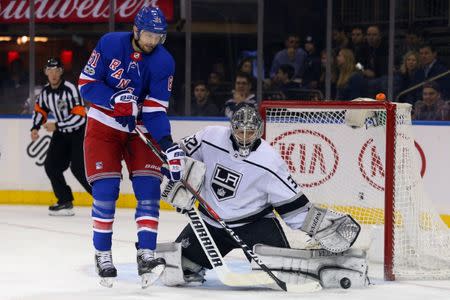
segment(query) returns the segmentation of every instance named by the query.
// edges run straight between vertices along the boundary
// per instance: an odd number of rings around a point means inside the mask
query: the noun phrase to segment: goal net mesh
[[[263,107],[263,114],[266,123],[265,138],[281,155],[286,162],[291,173],[304,192],[314,204],[352,215],[364,227],[359,239],[365,242],[370,249],[374,240],[383,243],[383,227],[385,223],[385,210],[391,210],[393,218],[393,238],[390,242],[392,247],[392,272],[396,278],[414,279],[433,278],[450,278],[450,231],[433,207],[432,203],[425,195],[421,176],[420,149],[413,139],[411,120],[411,106],[406,104],[396,104],[395,127],[388,132],[386,107],[369,108],[353,103],[347,107],[328,107],[323,105],[316,107],[310,104],[304,107],[284,105]],[[392,181],[392,207],[385,207],[386,176]],[[394,160],[393,169],[386,165],[386,155],[393,155]],[[392,135],[394,146],[386,151],[387,135]],[[298,239],[288,234],[292,246],[295,247]],[[382,243],[378,252],[383,252],[386,245]],[[357,119],[356,126],[353,119]]]

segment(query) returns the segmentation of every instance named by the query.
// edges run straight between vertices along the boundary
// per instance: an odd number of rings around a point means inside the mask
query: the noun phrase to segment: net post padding
[[[380,247],[383,247],[384,273],[386,280],[407,279],[437,279],[450,278],[450,236],[448,228],[442,221],[424,192],[422,179],[420,175],[419,158],[412,132],[411,117],[411,105],[379,101],[262,101],[260,108],[261,114],[265,120],[264,129],[265,139],[280,152],[294,178],[311,201],[316,204],[350,214],[365,227],[360,237],[370,240],[369,245],[374,239],[374,234],[380,234],[379,228],[384,227],[384,240],[380,239]],[[364,126],[352,127],[346,125],[346,113],[352,111],[361,112],[368,116]]]
[[[388,208],[393,208],[394,206],[393,192],[395,188],[394,172],[395,164],[395,139],[394,134],[396,131],[396,106],[391,104],[386,107],[386,170],[392,170],[392,172],[386,171],[385,176],[385,208],[384,213],[385,217],[384,224],[385,222],[384,233],[384,279],[390,281],[395,280],[395,276],[393,273],[393,266],[394,244],[395,242],[394,237],[393,224],[394,220],[393,209],[385,209]]]

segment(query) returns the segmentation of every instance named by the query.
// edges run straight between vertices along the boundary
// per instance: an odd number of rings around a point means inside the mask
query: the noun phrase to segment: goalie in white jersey
[[[292,260],[292,255],[281,250],[291,251],[289,243],[274,211],[275,210],[287,225],[293,229],[299,229],[307,233],[326,250],[298,250],[305,251],[299,256],[298,251],[295,255],[297,260],[318,260],[315,256],[322,256],[321,262],[302,264],[306,269],[294,269],[297,275],[303,278],[302,272],[317,280],[327,287],[319,273],[319,269],[323,268],[323,263],[337,266],[336,257],[356,256],[347,250],[354,242],[360,230],[359,225],[349,216],[336,213],[332,211],[315,207],[302,192],[289,173],[287,165],[276,150],[262,138],[263,122],[256,109],[248,105],[244,105],[236,111],[231,120],[231,126],[210,126],[195,134],[187,137],[179,142],[181,147],[191,159],[205,163],[206,170],[202,184],[197,181],[194,185],[201,185],[200,194],[214,210],[250,248],[260,243],[271,247],[259,246],[254,249],[263,258],[265,263],[276,270],[284,269],[278,264],[277,256],[287,256]],[[185,282],[203,280],[204,268],[212,268],[191,226],[187,225],[175,241],[181,244],[182,266]],[[200,214],[223,257],[239,246],[215,220],[210,217],[206,209],[199,205]],[[166,179],[161,185],[162,199],[170,203],[179,210],[190,210],[196,199],[188,197],[178,197],[176,193],[170,193],[171,186]],[[367,264],[360,270],[355,271],[361,279],[361,285],[365,285]],[[326,261],[324,253],[328,253],[332,261]],[[358,258],[365,262],[365,255],[357,254]],[[190,182],[188,170],[186,181]],[[327,285],[333,287],[335,282]],[[184,284],[182,279],[178,284]],[[352,277],[346,274],[346,278]]]

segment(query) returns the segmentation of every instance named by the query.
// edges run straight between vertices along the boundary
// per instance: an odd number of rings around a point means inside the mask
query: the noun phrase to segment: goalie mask
[[[248,105],[244,105],[236,111],[233,115],[231,119],[231,135],[233,140],[238,147],[239,153],[240,156],[245,157],[249,156],[255,143],[259,141],[262,135],[263,122],[258,112],[255,107]]]

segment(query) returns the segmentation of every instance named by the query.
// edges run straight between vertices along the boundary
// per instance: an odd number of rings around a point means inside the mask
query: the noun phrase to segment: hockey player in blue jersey
[[[137,227],[137,255],[138,273],[142,278],[143,287],[150,285],[158,278],[165,266],[165,261],[161,258],[155,258],[154,253],[156,245],[158,227],[161,171],[161,163],[133,131],[136,126],[149,133],[165,154],[168,162],[166,175],[176,181],[180,179],[184,164],[184,152],[172,142],[170,125],[166,112],[172,87],[174,71],[174,61],[171,55],[163,46],[166,37],[167,25],[165,17],[159,8],[144,6],[136,15],[132,32],[119,32],[109,33],[102,36],[91,55],[79,78],[79,87],[82,97],[91,103],[84,144],[87,179],[92,186],[94,202],[92,207],[93,229],[93,240],[97,273],[101,278],[101,284],[111,287],[113,277],[118,276],[112,260],[112,230],[121,177],[121,161],[125,160],[137,201],[135,216]]]

